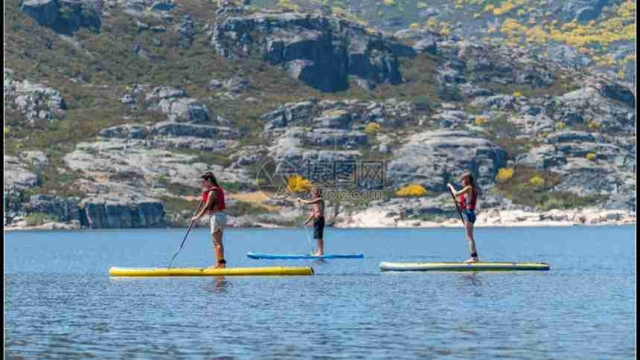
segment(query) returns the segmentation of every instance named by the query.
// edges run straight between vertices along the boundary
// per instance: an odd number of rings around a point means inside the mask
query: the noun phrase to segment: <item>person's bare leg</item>
[[[316,256],[323,256],[324,254],[324,244],[323,239],[319,238],[317,240],[317,251],[313,254]]]
[[[470,253],[473,254],[477,254],[477,252],[475,242],[473,236],[473,223],[471,223],[467,221],[466,223],[465,221],[465,226],[466,236],[469,248]],[[479,260],[477,256],[476,257],[472,257],[469,259],[464,262],[478,262]]]
[[[224,249],[222,241],[223,231],[221,230],[217,230],[213,235],[214,247],[214,251],[216,259],[216,263],[215,267],[218,268],[225,268],[227,264],[223,263],[221,265],[220,261],[225,259],[224,256]]]

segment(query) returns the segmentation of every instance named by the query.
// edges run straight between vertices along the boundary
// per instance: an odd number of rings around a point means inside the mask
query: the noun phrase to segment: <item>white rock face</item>
[[[35,187],[38,182],[37,175],[26,169],[27,165],[22,162],[17,158],[12,156],[8,156],[4,155],[4,186],[5,190],[12,188],[25,189]]]
[[[199,176],[206,171],[213,171],[221,182],[238,182],[248,175],[239,171],[223,171],[222,166],[197,162],[197,156],[177,153],[157,148],[149,148],[145,140],[125,139],[111,139],[107,141],[99,141],[92,143],[81,143],[77,145],[76,150],[66,155],[62,160],[73,170],[80,170],[97,178],[107,179],[116,177],[121,182],[132,184],[149,184],[159,176],[165,177],[167,182],[179,184],[196,189],[200,187]]]
[[[66,106],[64,101],[59,91],[40,84],[31,83],[29,80],[19,81],[14,80],[14,74],[12,70],[4,68],[4,103],[6,107],[14,109],[23,114],[30,125],[35,124],[40,121],[46,121],[64,117]]]
[[[486,139],[480,138],[470,132],[462,131],[429,131],[412,135],[395,153],[394,159],[388,166],[388,177],[393,180],[395,185],[418,182],[430,190],[437,191],[444,191],[445,184],[450,181],[449,177],[459,175],[468,170],[477,170],[478,177],[477,184],[481,187],[491,187],[498,169],[506,165],[506,152],[497,145]]]

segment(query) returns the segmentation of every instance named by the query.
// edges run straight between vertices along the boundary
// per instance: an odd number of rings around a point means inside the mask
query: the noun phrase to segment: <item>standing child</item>
[[[471,256],[466,262],[474,263],[479,261],[474,238],[473,235],[473,229],[476,218],[476,213],[477,191],[472,174],[467,172],[460,177],[463,187],[460,191],[456,191],[452,184],[447,183],[447,186],[455,197],[459,197],[460,210],[463,218],[466,232],[466,236]]]
[[[311,192],[312,194],[312,200],[297,199],[300,203],[313,205],[312,211],[308,219],[304,223],[305,227],[313,220],[314,233],[314,237],[317,241],[318,250],[312,255],[319,256],[324,256],[324,247],[323,234],[325,223],[324,213],[325,207],[325,203],[322,197],[321,189],[317,188],[313,188]]]

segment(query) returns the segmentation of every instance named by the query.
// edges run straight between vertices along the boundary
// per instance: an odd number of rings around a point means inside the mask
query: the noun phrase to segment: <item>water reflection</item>
[[[229,283],[224,276],[215,276],[217,277],[213,277],[213,281],[207,283],[205,287],[204,288],[207,292],[218,293],[226,293]]]
[[[477,298],[482,297],[483,282],[480,273],[476,272],[471,272],[467,273],[463,273],[456,282],[458,286],[462,289],[462,291],[472,297]]]
[[[469,273],[464,273],[463,277],[465,281],[465,285],[481,286],[482,284],[481,278],[478,272],[471,272]]]

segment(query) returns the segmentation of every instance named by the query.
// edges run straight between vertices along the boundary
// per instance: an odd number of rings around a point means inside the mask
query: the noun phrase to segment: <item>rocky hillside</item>
[[[600,73],[628,81],[633,81],[635,77],[635,40],[636,0],[570,0],[564,1],[540,0],[325,0],[321,2],[312,0],[255,0],[256,4],[270,8],[293,9],[299,11],[318,11],[322,13],[343,16],[371,28],[377,28],[401,36],[405,36],[416,30],[433,31],[463,39],[475,40],[502,39],[511,46],[535,49],[550,62],[566,67]]]
[[[94,228],[146,227],[184,224],[198,204],[199,174],[209,169],[215,172],[229,194],[229,211],[234,225],[298,224],[303,213],[292,197],[278,198],[265,181],[271,174],[288,175],[290,189],[302,191],[307,180],[330,189],[378,195],[330,201],[330,221],[340,224],[376,209],[394,209],[390,216],[425,220],[452,216],[444,185],[467,169],[473,171],[483,192],[481,208],[532,211],[583,208],[635,211],[636,177],[635,86],[616,74],[600,67],[576,66],[583,55],[553,55],[552,46],[542,53],[539,46],[521,46],[509,36],[467,38],[445,26],[413,26],[393,34],[375,28],[352,13],[306,4],[235,4],[230,2],[122,0],[7,0],[6,4],[4,90],[5,118],[5,224],[35,225],[53,221]],[[627,3],[615,3],[599,9],[608,22],[625,14]],[[370,173],[376,166],[382,175],[363,182],[359,171]],[[635,46],[629,68],[635,79]],[[406,194],[422,196],[420,202],[404,198]],[[397,210],[410,203],[411,211]],[[574,24],[558,15],[553,19]],[[620,48],[628,38],[615,41]]]

